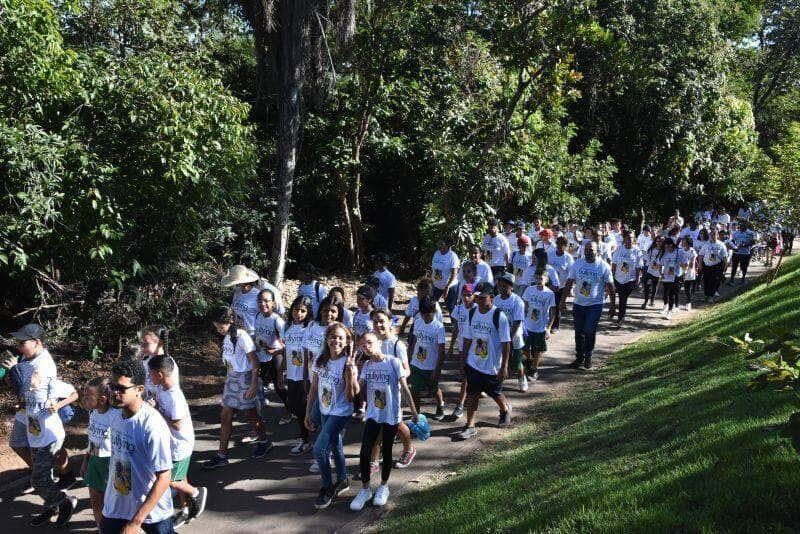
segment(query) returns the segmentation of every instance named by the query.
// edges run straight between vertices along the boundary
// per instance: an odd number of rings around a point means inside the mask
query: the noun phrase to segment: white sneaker
[[[367,502],[372,498],[373,494],[369,488],[362,488],[356,496],[350,503],[350,509],[355,512],[361,511]]]
[[[388,485],[381,484],[377,489],[373,501],[373,505],[379,507],[384,506],[387,502],[390,494],[389,490]]]
[[[665,317],[667,320],[671,320],[673,313],[671,310],[666,313]]]
[[[519,384],[519,388],[521,392],[527,392],[529,388],[528,386],[528,382],[527,377],[523,374],[524,375],[520,376],[518,380]]]
[[[665,304],[662,308],[661,312],[659,312],[663,315],[666,315],[668,311],[668,306],[666,305]]]
[[[687,303],[686,308],[687,311],[691,311],[692,309],[692,305],[691,303]]]

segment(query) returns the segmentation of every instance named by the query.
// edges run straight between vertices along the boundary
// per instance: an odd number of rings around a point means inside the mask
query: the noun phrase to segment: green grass
[[[708,531],[797,531],[800,527],[800,459],[770,426],[783,422],[792,408],[789,395],[772,391],[748,392],[745,386],[752,374],[743,358],[708,340],[712,336],[742,335],[750,331],[756,338],[780,327],[800,327],[800,258],[785,262],[778,278],[767,288],[762,282],[734,299],[674,329],[647,336],[616,354],[601,372],[563,398],[541,404],[534,421],[519,426],[508,438],[481,454],[471,465],[456,469],[458,475],[432,487],[407,494],[378,530],[449,533],[482,531]]]

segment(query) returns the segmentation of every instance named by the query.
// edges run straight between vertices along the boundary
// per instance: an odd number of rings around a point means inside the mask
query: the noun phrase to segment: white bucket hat
[[[256,272],[243,265],[236,265],[231,267],[225,276],[223,276],[220,282],[223,287],[228,287],[241,284],[250,283],[254,283],[258,281],[260,277]]]

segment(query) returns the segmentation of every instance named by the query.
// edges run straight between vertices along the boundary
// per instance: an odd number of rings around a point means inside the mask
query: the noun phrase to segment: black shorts
[[[502,393],[502,385],[496,375],[488,375],[474,369],[469,364],[465,364],[465,376],[467,383],[467,395],[478,395],[484,391],[490,398],[498,398]]]

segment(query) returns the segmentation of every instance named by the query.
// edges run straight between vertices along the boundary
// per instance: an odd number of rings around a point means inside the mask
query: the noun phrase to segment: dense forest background
[[[0,321],[7,324],[71,316],[62,326],[95,347],[116,319],[120,324],[201,315],[213,297],[203,292],[228,265],[243,262],[265,274],[276,269],[282,238],[289,275],[298,261],[310,260],[325,271],[364,272],[374,251],[389,252],[398,275],[417,276],[439,235],[450,235],[459,246],[482,233],[487,215],[595,220],[620,215],[633,222],[660,221],[677,206],[687,212],[709,204],[733,205],[758,199],[796,219],[800,166],[800,0],[507,0],[503,2],[394,0],[0,0]]]

